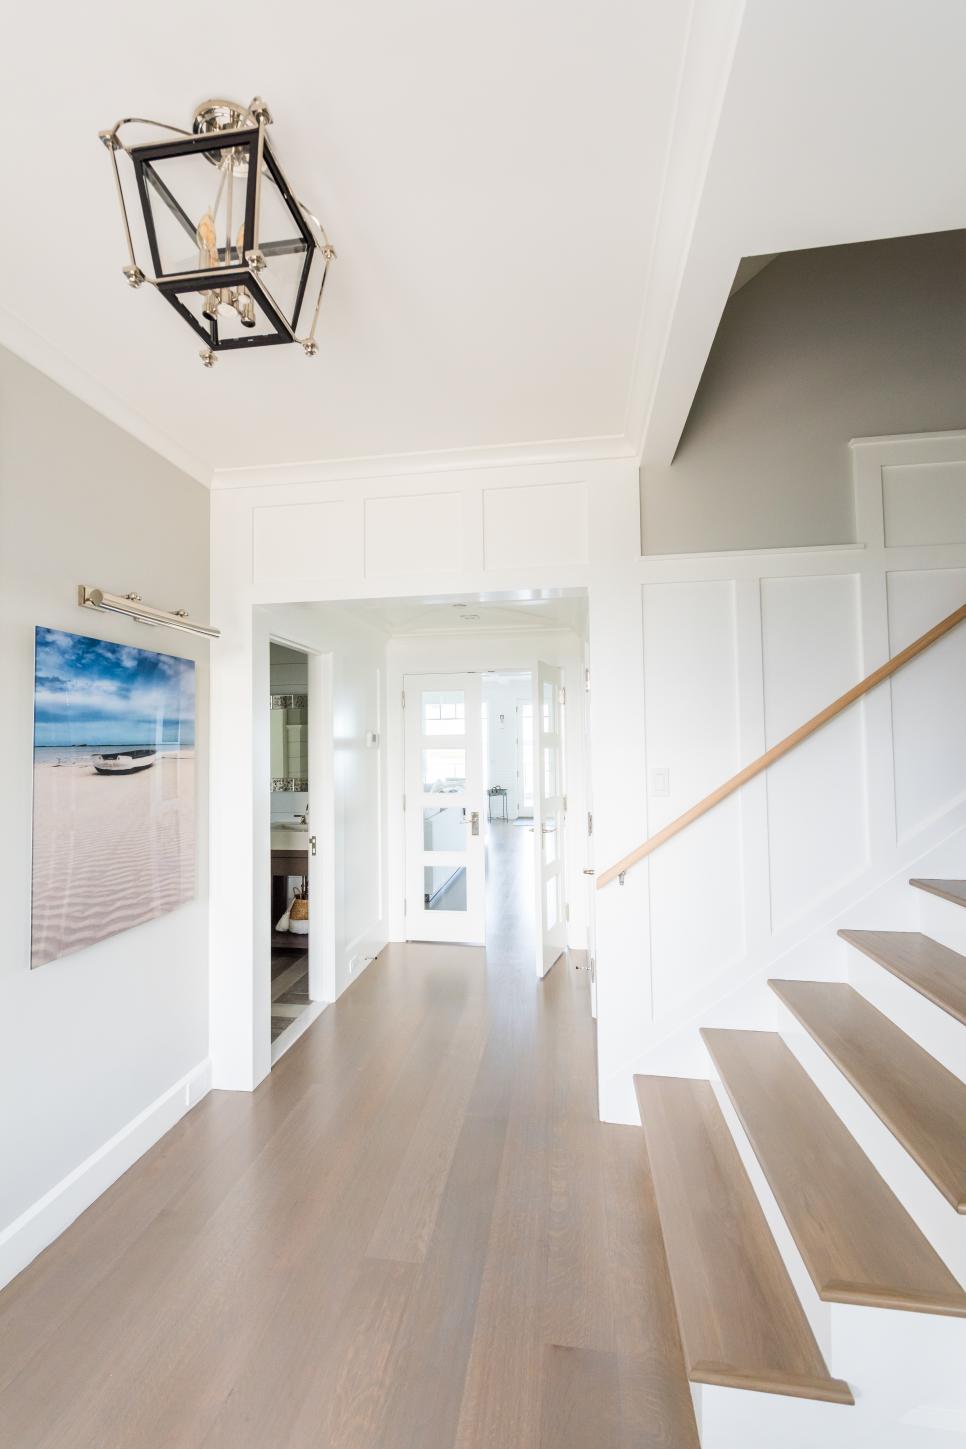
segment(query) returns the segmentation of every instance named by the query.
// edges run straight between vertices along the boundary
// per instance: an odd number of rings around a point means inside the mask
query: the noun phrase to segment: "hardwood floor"
[[[295,953],[289,948],[272,951],[271,968],[272,1012],[271,1017],[271,1037],[272,1043],[296,1019],[309,1004],[308,952]]]
[[[214,1092],[0,1296],[0,1444],[9,1449],[669,1449],[696,1449],[697,1442],[643,1140],[639,1129],[601,1125],[596,1116],[593,1035],[586,974],[564,958],[538,983],[526,934],[527,886],[512,853],[528,849],[529,834],[511,827],[492,839],[487,950],[433,945],[391,946],[289,1051],[254,1095]]]

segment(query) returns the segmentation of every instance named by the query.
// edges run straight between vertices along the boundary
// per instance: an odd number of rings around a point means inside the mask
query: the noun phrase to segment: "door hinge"
[[[404,813],[406,810],[406,802],[407,798],[404,792],[402,799],[402,808]]]
[[[565,707],[566,701],[566,690],[565,686],[558,686],[558,704]]]
[[[585,676],[585,691],[589,693],[591,688],[591,675],[590,668],[586,667],[584,672]]]
[[[570,904],[566,902],[565,909],[565,921],[569,923],[570,919]]]
[[[403,909],[404,917],[407,915],[408,903],[404,897]]]
[[[567,803],[567,797],[565,793],[561,798],[562,802],[562,812],[566,815],[568,806]]]
[[[596,978],[596,963],[595,958],[592,954],[589,961],[589,969],[591,982],[595,982]]]
[[[404,689],[401,693],[401,706],[404,711],[406,707],[406,694]]]
[[[587,816],[587,833],[588,837],[593,835],[593,816],[592,812],[588,811]]]

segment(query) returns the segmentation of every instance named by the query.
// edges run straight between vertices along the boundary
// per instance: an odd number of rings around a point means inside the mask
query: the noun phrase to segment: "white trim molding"
[[[211,1086],[211,1063],[207,1058],[172,1085],[0,1232],[0,1288],[14,1278],[207,1094]]]

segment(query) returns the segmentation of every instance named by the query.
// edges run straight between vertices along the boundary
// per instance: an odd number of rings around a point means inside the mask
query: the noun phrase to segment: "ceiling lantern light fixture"
[[[196,108],[191,131],[139,117],[125,118],[99,136],[110,154],[129,255],[123,273],[132,289],[148,282],[162,294],[205,343],[200,359],[210,369],[220,351],[298,341],[308,357],[317,355],[316,331],[328,266],[336,255],[323,227],[294,194],[265,135],[272,118],[264,101],[256,97],[249,106],[214,98]],[[154,275],[147,275],[137,263],[118,157],[119,150],[131,159]],[[170,134],[164,140],[129,146],[120,137],[123,127],[153,126]],[[307,333],[299,334],[311,280],[315,306]]]

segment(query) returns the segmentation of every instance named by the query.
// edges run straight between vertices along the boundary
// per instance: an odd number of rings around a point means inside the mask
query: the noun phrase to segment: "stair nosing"
[[[829,1060],[843,1076],[911,1158],[957,1214],[966,1215],[966,1184],[957,1190],[943,1179],[925,1159],[915,1142],[880,1110],[873,1095],[869,1094],[840,1056],[816,1031],[782,990],[784,978],[773,978],[768,981],[769,986]],[[884,1016],[873,1004],[856,992],[866,1006]],[[886,1016],[886,1021],[898,1031],[903,1029]],[[948,1071],[937,1059],[931,1058],[941,1070]],[[909,1042],[925,1051],[911,1036]],[[835,984],[850,985],[844,982]]]
[[[887,954],[874,949],[864,937],[881,933],[842,928],[837,931],[838,936],[855,949],[859,951],[955,1020],[966,1026],[966,1012],[957,1008],[942,998],[941,994],[929,988],[889,958]],[[885,933],[890,934],[921,936],[963,960],[966,969],[966,957],[921,932],[912,931]]]
[[[959,895],[942,889],[941,878],[909,878],[909,884],[913,887],[946,900],[962,908],[966,908],[966,901]]]
[[[821,1379],[805,1375],[775,1374],[773,1378],[761,1370],[753,1375],[727,1364],[701,1360],[696,1362],[689,1368],[689,1378],[692,1382],[740,1389],[746,1391],[772,1393],[792,1397],[799,1397],[851,1406],[856,1402],[846,1380],[833,1377]]]

